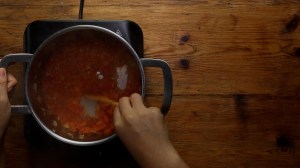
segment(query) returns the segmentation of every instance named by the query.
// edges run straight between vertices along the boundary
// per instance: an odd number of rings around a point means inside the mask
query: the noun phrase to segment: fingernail
[[[6,76],[6,72],[5,68],[0,68],[0,77],[5,77]]]

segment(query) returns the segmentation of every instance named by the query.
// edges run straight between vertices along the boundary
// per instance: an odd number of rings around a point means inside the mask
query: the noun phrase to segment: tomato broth
[[[38,63],[32,69],[34,75],[28,79],[33,81],[29,89],[30,97],[36,97],[37,101],[33,101],[32,105],[37,115],[48,128],[57,134],[68,139],[79,141],[92,141],[102,139],[110,136],[114,133],[113,118],[113,113],[115,106],[109,103],[101,102],[89,98],[85,95],[101,96],[114,101],[118,101],[121,97],[130,95],[135,92],[141,93],[142,78],[141,71],[136,59],[127,47],[117,39],[112,38],[108,35],[90,30],[82,30],[80,31],[70,32],[66,34],[68,38],[58,38],[44,47],[49,49],[40,52],[37,56],[42,57]]]

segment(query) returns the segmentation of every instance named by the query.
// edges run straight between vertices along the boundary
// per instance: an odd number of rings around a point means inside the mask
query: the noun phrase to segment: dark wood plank
[[[300,163],[299,160],[298,148],[300,126],[298,121],[299,117],[299,98],[289,97],[280,97],[264,95],[205,95],[203,96],[178,96],[174,97],[173,105],[170,112],[166,117],[167,120],[171,138],[179,152],[192,167],[294,167]],[[157,97],[147,99],[148,105],[159,105],[159,101]]]

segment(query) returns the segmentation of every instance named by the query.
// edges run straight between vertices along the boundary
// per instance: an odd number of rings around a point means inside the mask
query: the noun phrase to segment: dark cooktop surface
[[[119,139],[116,138],[106,143],[95,146],[75,146],[63,143],[55,139],[49,135],[42,129],[31,115],[24,115],[24,130],[25,138],[28,140],[29,144],[32,148],[32,155],[35,155],[32,163],[34,167],[46,166],[44,162],[46,158],[48,162],[54,159],[56,163],[49,164],[49,167],[57,166],[61,167],[63,163],[67,167],[99,167],[104,166],[113,167],[122,165],[122,167],[136,167],[137,165]],[[40,44],[52,34],[60,30],[71,26],[80,25],[94,25],[106,28],[116,33],[126,40],[135,50],[140,57],[143,57],[143,35],[142,31],[138,25],[131,21],[96,21],[74,20],[47,20],[43,21],[35,21],[28,25],[24,33],[24,53],[34,53]]]
[[[94,21],[82,20],[39,20],[35,21],[28,25],[24,33],[24,51],[27,53],[33,53],[41,43],[51,35],[56,32],[60,30],[71,26],[82,25],[93,25],[102,27],[110,30],[116,33],[126,40],[134,49],[139,56],[139,57],[143,57],[143,51],[144,53],[143,44],[143,34],[141,28],[135,23],[131,21],[124,20],[118,21],[102,21],[98,20]]]

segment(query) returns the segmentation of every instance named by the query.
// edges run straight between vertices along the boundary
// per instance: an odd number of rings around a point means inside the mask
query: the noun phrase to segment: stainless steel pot
[[[51,36],[41,44],[34,54],[23,53],[6,55],[0,62],[0,67],[7,67],[12,62],[26,62],[25,83],[25,97],[28,105],[12,105],[12,112],[30,113],[45,131],[55,138],[69,144],[82,146],[87,145],[94,145],[102,143],[114,138],[117,135],[114,133],[106,137],[95,137],[90,140],[82,140],[69,137],[53,129],[49,120],[49,118],[42,116],[48,111],[47,103],[44,97],[39,96],[39,94],[46,94],[41,90],[36,90],[38,84],[42,79],[40,72],[43,72],[44,65],[48,63],[50,59],[60,59],[53,53],[58,53],[61,51],[61,47],[67,47],[67,43],[80,42],[92,38],[92,40],[97,40],[97,43],[103,43],[107,47],[117,51],[121,50],[123,53],[131,56],[127,58],[124,58],[136,66],[140,80],[140,87],[139,92],[144,98],[145,94],[145,80],[144,67],[158,67],[163,70],[164,82],[164,95],[161,110],[164,115],[167,114],[171,104],[172,94],[172,78],[171,71],[168,65],[165,61],[157,59],[139,58],[137,54],[127,41],[115,33],[107,29],[100,27],[89,25],[80,25],[76,26],[70,27],[57,32]],[[101,67],[105,60],[97,60],[97,61]],[[99,48],[99,54],[105,50],[105,48]],[[123,59],[120,54],[120,58],[115,57],[116,60]],[[115,51],[111,51],[111,55],[114,55]],[[79,46],[77,50],[81,50]],[[64,112],[68,114],[68,111]],[[75,59],[76,55],[73,56]]]

